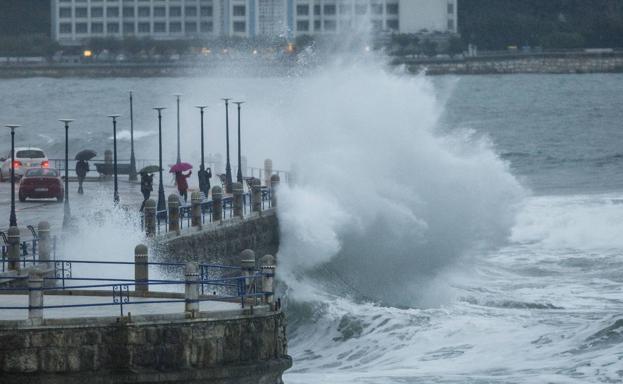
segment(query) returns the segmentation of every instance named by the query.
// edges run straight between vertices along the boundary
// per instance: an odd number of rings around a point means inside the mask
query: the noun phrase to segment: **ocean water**
[[[289,320],[289,350],[295,365],[284,376],[285,383],[615,383],[623,381],[623,195],[622,75],[522,75],[431,78],[409,75],[371,58],[365,62],[341,62],[309,70],[300,76],[255,78],[243,77],[92,79],[17,79],[0,81],[0,115],[5,122],[24,124],[16,141],[45,148],[51,156],[62,156],[64,130],[56,118],[76,118],[70,132],[72,151],[88,147],[101,152],[111,147],[111,124],[106,114],[121,113],[120,132],[128,131],[127,90],[134,89],[138,157],[155,157],[157,121],[151,106],[164,105],[165,157],[174,158],[175,118],[173,93],[182,92],[182,159],[198,162],[199,113],[192,106],[206,103],[207,152],[225,153],[224,107],[219,98],[227,96],[246,101],[242,113],[243,150],[251,165],[259,166],[266,157],[272,158],[276,168],[293,170],[293,185],[282,189],[279,211],[282,229],[278,271]],[[128,153],[128,142],[122,139],[119,153]],[[231,108],[232,144],[236,118]],[[9,151],[7,134],[0,150]],[[115,231],[114,221],[100,227]]]

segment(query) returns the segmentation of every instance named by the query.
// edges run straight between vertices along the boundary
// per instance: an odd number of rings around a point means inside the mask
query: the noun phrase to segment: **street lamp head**
[[[160,112],[161,111],[168,108],[164,107],[154,107],[153,109]]]
[[[195,107],[201,110],[203,110],[209,106],[206,105],[199,105],[195,106]]]
[[[21,125],[13,124],[6,124],[5,127],[10,128],[12,130],[14,130],[16,128],[21,127]]]
[[[74,121],[74,119],[59,119],[59,121],[64,123],[67,124]]]
[[[176,93],[172,95],[174,96],[179,100],[180,97],[184,95],[180,93]]]
[[[122,115],[116,114],[110,114],[112,115],[107,115],[107,117],[109,117],[113,119],[114,120],[115,120]]]
[[[240,101],[238,102],[233,102],[233,103],[238,105],[239,106],[245,103],[244,101]]]
[[[226,102],[224,103],[228,103],[231,99],[232,98],[223,98],[220,100],[224,100]]]

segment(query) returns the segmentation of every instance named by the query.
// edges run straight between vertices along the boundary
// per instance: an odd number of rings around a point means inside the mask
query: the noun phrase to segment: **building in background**
[[[235,36],[251,38],[262,36],[279,36],[291,38],[302,35],[328,35],[345,33],[351,31],[368,31],[391,33],[446,32],[457,32],[457,0],[51,0],[52,28],[52,37],[62,44],[79,44],[84,40],[100,37],[147,37],[158,39],[214,38],[220,36]]]

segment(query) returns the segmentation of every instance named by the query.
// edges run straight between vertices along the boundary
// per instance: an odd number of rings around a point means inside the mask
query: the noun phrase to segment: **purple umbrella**
[[[181,162],[171,166],[170,171],[170,173],[184,172],[189,170],[193,168],[191,164],[183,162]]]

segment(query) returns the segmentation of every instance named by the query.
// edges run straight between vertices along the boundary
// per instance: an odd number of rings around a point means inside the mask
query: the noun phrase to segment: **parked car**
[[[58,202],[62,202],[64,198],[64,190],[59,171],[55,169],[43,168],[32,168],[27,170],[19,186],[19,199],[22,203],[28,198],[56,198]]]
[[[47,156],[41,149],[32,147],[20,147],[15,149],[15,175],[18,179],[22,177],[27,169],[32,168],[49,168],[49,162]],[[0,181],[10,180],[11,168],[11,152],[4,158],[0,159],[2,162],[0,169]]]

